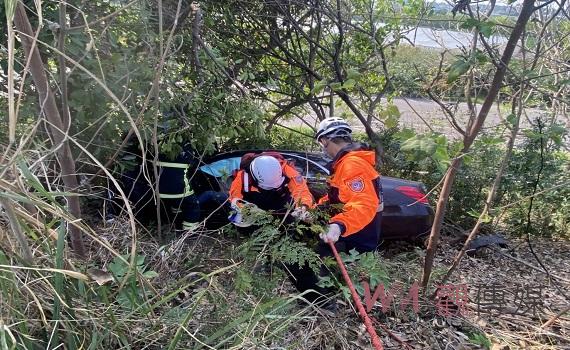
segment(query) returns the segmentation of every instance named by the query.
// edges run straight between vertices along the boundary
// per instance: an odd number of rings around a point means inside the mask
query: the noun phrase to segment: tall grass
[[[13,201],[33,256],[33,264],[29,265],[19,254],[18,241],[14,240],[6,222],[0,224],[0,341],[0,349],[113,348],[137,349],[142,348],[166,348],[170,349],[243,347],[248,348],[251,343],[268,344],[277,339],[306,313],[309,309],[297,308],[294,299],[281,296],[268,296],[262,303],[255,302],[239,305],[240,300],[252,298],[242,294],[227,298],[233,288],[232,275],[241,263],[229,260],[214,267],[205,260],[210,255],[213,242],[225,239],[217,232],[196,232],[183,235],[161,245],[153,236],[138,234],[134,243],[136,256],[129,256],[132,239],[129,218],[120,217],[110,226],[100,222],[91,227],[83,223],[78,223],[92,239],[89,245],[87,261],[78,260],[69,252],[66,222],[71,221],[60,199],[66,193],[49,191],[38,181],[33,168],[21,166],[14,175],[23,180],[21,185],[31,192],[24,196],[22,188],[4,181],[0,182],[0,197]],[[21,214],[25,212],[24,204],[33,205],[38,211],[34,225]],[[212,308],[223,308],[233,311],[222,316],[212,312]],[[211,257],[218,261],[225,258],[228,252],[220,249],[220,253]],[[49,187],[58,188],[56,182]]]
[[[248,342],[269,344],[278,337],[305,312],[302,307],[290,315],[282,313],[284,305],[292,305],[294,300],[284,296],[269,296],[261,303],[242,303],[249,296],[240,294],[228,299],[233,287],[230,278],[241,262],[228,260],[227,256],[211,254],[211,245],[226,239],[218,232],[200,231],[186,234],[166,242],[158,242],[152,230],[137,224],[125,194],[121,194],[129,213],[128,217],[119,217],[112,225],[106,224],[95,212],[79,219],[71,215],[66,204],[66,196],[80,196],[83,202],[97,207],[101,202],[98,193],[85,186],[72,193],[62,191],[62,179],[54,165],[54,153],[60,145],[44,146],[44,136],[37,127],[47,121],[16,125],[18,111],[25,110],[14,102],[14,66],[9,64],[9,145],[2,144],[0,163],[0,197],[5,215],[0,215],[0,349],[120,349],[164,348],[171,349],[211,347],[247,347]],[[111,90],[103,80],[71,57],[44,42],[38,41],[39,45],[65,57],[67,62],[90,77],[123,113],[140,141],[139,117],[131,117],[129,108]],[[69,248],[69,226],[79,227],[87,237],[87,260],[76,259]],[[86,164],[101,170],[109,180],[119,187],[111,174],[77,137],[67,134],[67,141],[80,151]],[[212,308],[226,308],[234,311],[221,317],[212,312]],[[224,263],[214,265],[207,257],[212,257]],[[9,56],[13,61],[15,52],[10,45]],[[225,322],[227,316],[239,321]],[[5,1],[6,7],[17,2]],[[28,99],[23,98],[18,102],[27,103]]]
[[[2,349],[20,348],[25,349],[52,349],[60,347],[97,349],[104,348],[166,348],[171,349],[209,346],[219,348],[229,345],[238,346],[247,337],[265,330],[272,329],[264,338],[269,339],[298,316],[281,314],[281,318],[276,318],[267,323],[263,322],[285,305],[290,304],[291,300],[275,297],[260,306],[234,314],[235,320],[220,327],[215,326],[202,330],[205,324],[217,325],[218,321],[210,316],[211,306],[223,301],[215,276],[226,279],[239,264],[233,263],[208,271],[198,271],[186,275],[184,265],[188,263],[185,250],[168,256],[168,262],[157,256],[151,257],[145,266],[137,266],[137,272],[147,277],[114,276],[108,283],[98,285],[98,279],[88,267],[106,265],[106,269],[121,260],[105,251],[105,247],[90,246],[90,263],[77,262],[67,254],[65,227],[60,226],[57,242],[40,236],[32,243],[35,259],[40,267],[25,267],[20,265],[20,258],[15,255],[8,239],[3,239],[0,248],[0,308],[2,312],[0,330],[0,344]],[[144,243],[139,246],[142,254],[149,256],[160,248],[154,244]],[[186,236],[161,247],[162,252],[173,251],[176,245],[188,240]],[[124,223],[107,230],[103,235],[120,234]],[[110,244],[124,243],[125,239],[118,239]],[[197,324],[194,319],[200,319],[204,324]],[[7,233],[3,231],[1,236],[6,237]],[[153,270],[155,274],[145,274]]]

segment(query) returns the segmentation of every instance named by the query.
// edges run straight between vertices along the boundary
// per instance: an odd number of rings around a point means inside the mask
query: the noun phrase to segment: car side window
[[[298,172],[304,177],[308,179],[317,179],[326,178],[327,174],[319,165],[308,159],[296,156],[289,155],[285,155],[286,159],[294,164]]]
[[[230,187],[233,180],[233,175],[234,171],[238,170],[241,159],[241,157],[230,157],[232,158],[222,159],[209,164],[204,165],[199,168],[201,171],[209,175],[218,180],[218,185],[220,186],[220,190],[224,192],[229,192]]]

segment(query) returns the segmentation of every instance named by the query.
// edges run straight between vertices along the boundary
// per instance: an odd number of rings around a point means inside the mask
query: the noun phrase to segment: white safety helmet
[[[270,190],[279,188],[283,183],[285,179],[282,172],[282,168],[280,162],[275,158],[271,156],[259,156],[252,161],[250,165],[250,173],[257,182],[258,185],[261,189]]]
[[[342,137],[351,137],[352,130],[350,126],[343,118],[337,117],[331,117],[325,119],[321,121],[318,127],[317,131],[315,135],[315,138],[318,142],[321,137],[325,136],[329,138]]]

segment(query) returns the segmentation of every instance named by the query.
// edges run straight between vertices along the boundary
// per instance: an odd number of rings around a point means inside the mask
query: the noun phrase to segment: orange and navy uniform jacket
[[[248,202],[255,204],[261,209],[265,210],[280,211],[286,209],[287,205],[297,207],[303,205],[309,208],[313,208],[315,204],[314,198],[310,192],[306,181],[293,166],[284,160],[279,160],[281,164],[283,175],[286,178],[281,188],[274,190],[264,190],[256,186],[255,182],[249,171],[242,169],[237,172],[229,190],[229,200],[242,199]]]
[[[328,223],[337,223],[341,228],[341,236],[353,242],[358,249],[366,251],[375,249],[379,241],[382,210],[382,193],[379,173],[375,169],[375,153],[365,145],[358,143],[353,143],[341,150],[328,167],[332,174],[328,181],[329,185],[329,193],[319,200],[319,206],[328,204],[332,207],[343,206],[340,210],[332,209],[334,214]]]

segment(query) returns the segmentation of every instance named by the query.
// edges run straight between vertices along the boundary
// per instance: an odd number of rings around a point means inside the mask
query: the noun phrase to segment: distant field
[[[451,125],[447,120],[439,105],[432,101],[426,99],[396,98],[393,103],[398,107],[401,114],[399,122],[399,127],[406,127],[421,132],[432,130],[443,133],[451,138],[458,138],[461,136]],[[509,114],[502,110],[500,112],[495,104],[491,110],[483,128],[487,130],[500,127],[501,121]],[[526,119],[524,116],[520,124],[524,127],[530,125],[528,121],[533,119],[541,113],[539,109],[526,109]],[[461,102],[458,106],[458,121],[460,125],[465,126],[467,118],[467,105]],[[359,121],[355,117],[349,118],[352,114],[345,109],[338,109],[337,114],[347,116],[352,122],[356,130],[364,131],[364,129]],[[283,124],[290,127],[295,126],[306,126],[306,124],[298,118],[293,118],[283,122]],[[315,113],[309,113],[304,117],[304,121],[312,125],[317,125],[317,119]],[[377,128],[381,128],[381,123],[378,121],[372,124]]]

